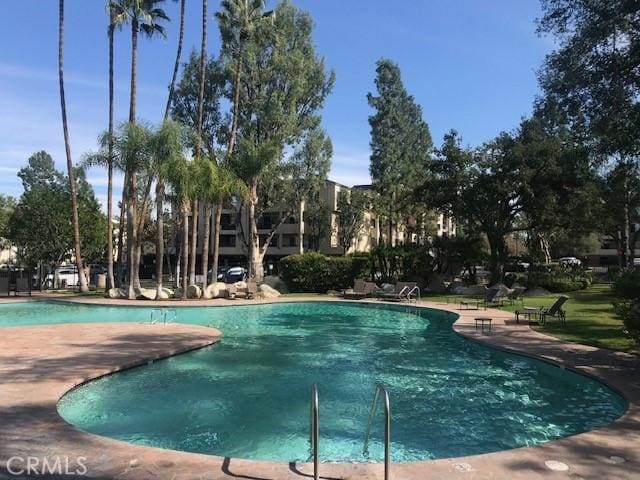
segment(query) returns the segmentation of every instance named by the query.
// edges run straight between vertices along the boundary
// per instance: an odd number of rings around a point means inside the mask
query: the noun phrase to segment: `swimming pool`
[[[604,426],[619,417],[627,408],[627,402],[603,384],[586,377],[535,360],[494,350],[458,336],[451,328],[455,315],[442,311],[399,306],[312,302],[213,308],[176,308],[177,322],[215,326],[225,333],[218,345],[96,380],[70,392],[58,403],[61,416],[80,429],[138,444],[241,458],[288,461],[309,459],[309,388],[316,381],[320,392],[321,459],[335,461],[379,461],[382,457],[382,420],[376,422],[368,457],[362,456],[363,435],[375,384],[384,382],[392,398],[392,461],[397,462],[477,454],[535,444]],[[149,308],[80,306],[57,303],[26,303],[0,306],[0,325],[68,322],[149,321]]]

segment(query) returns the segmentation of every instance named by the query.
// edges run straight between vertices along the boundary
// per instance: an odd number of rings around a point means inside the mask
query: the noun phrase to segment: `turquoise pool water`
[[[362,438],[375,385],[379,382],[386,384],[392,399],[392,461],[397,462],[477,454],[535,444],[607,425],[625,412],[628,403],[606,386],[592,379],[528,358],[493,350],[455,335],[451,327],[455,316],[442,311],[378,305],[309,302],[218,308],[177,308],[177,322],[215,326],[225,333],[218,345],[96,380],[67,394],[59,404],[59,412],[66,420],[84,430],[138,444],[242,458],[288,461],[309,459],[309,393],[312,382],[317,382],[320,395],[320,459],[335,461],[378,461],[382,459],[382,417],[377,418],[368,457],[362,456]],[[54,303],[0,305],[0,325],[75,322],[149,321],[150,308],[77,306]]]

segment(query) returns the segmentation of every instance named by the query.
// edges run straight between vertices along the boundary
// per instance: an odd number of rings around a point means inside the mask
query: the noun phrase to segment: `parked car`
[[[63,266],[55,269],[53,273],[49,273],[44,279],[42,284],[43,288],[48,289],[70,287],[77,287],[79,283],[79,278],[77,266]]]
[[[227,270],[223,275],[223,281],[226,283],[233,283],[241,281],[245,281],[247,277],[246,269],[242,267],[232,267]]]
[[[582,265],[582,261],[575,257],[561,257],[558,261],[559,265],[563,267],[567,267],[578,266]]]

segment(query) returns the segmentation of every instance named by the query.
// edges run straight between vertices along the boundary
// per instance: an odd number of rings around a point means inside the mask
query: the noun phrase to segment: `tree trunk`
[[[157,229],[156,244],[156,299],[162,299],[163,277],[164,245],[164,212],[163,208],[164,198],[164,184],[163,179],[159,176],[156,186],[156,210],[157,220],[156,225]]]
[[[221,224],[221,217],[223,205],[223,201],[222,197],[220,197],[216,206],[214,225],[213,245],[212,258],[212,280],[214,283],[217,282],[217,274],[219,266],[219,243]]]
[[[197,252],[198,222],[198,199],[193,200],[192,211],[191,239],[190,252],[189,275],[189,281],[191,285],[195,284]]]
[[[189,224],[188,209],[186,205],[183,208],[183,228],[182,251],[182,285],[181,300],[187,300],[188,278],[188,271],[187,264],[188,266],[189,248]]]
[[[109,118],[108,133],[109,137],[108,142],[108,178],[107,213],[107,273],[105,293],[105,297],[108,297],[109,290],[115,287],[114,272],[113,247],[113,225],[112,221],[113,217],[113,134],[114,112],[114,23],[113,13],[110,8],[110,22],[108,31],[109,41]]]
[[[180,7],[180,18],[179,37],[177,50],[172,77],[169,89],[169,93],[164,115],[164,120],[168,120],[175,89],[175,85],[179,68],[184,36],[185,14],[185,6],[186,0],[181,0]]]
[[[128,177],[125,171],[124,182],[122,186],[122,197],[120,201],[120,220],[118,223],[118,263],[116,266],[116,284],[119,288],[123,287],[122,282],[124,275],[124,266],[126,261],[124,251],[124,234],[126,226],[126,222],[127,214],[126,210],[127,202],[127,187]]]
[[[236,65],[236,70],[234,78],[233,112],[232,119],[232,125],[228,145],[228,153],[227,158],[230,158],[233,152],[235,146],[239,113],[239,104],[243,59],[244,49],[244,45],[240,43]]]
[[[255,281],[259,282],[262,281],[264,272],[263,273],[262,256],[260,250],[258,231],[255,212],[258,199],[257,192],[257,181],[254,177],[249,183],[250,194],[249,199],[249,215],[248,215],[250,235],[249,242],[250,264],[250,272]]]
[[[128,262],[127,277],[127,299],[136,299],[135,284],[137,276],[137,265],[136,261],[137,255],[137,187],[136,171],[128,167],[128,181],[126,190],[127,206],[127,258]],[[136,115],[137,64],[138,21],[134,18],[131,25],[132,54],[131,59],[130,100],[129,123],[135,123]]]
[[[120,209],[119,227],[117,243],[118,247],[118,256],[116,285],[120,288],[122,287],[123,273],[124,275],[126,261],[124,243],[124,236],[126,216],[126,187],[128,180],[127,174],[125,173]]]
[[[505,247],[503,236],[497,235],[488,235],[490,250],[490,261],[491,283],[492,285],[502,281],[502,268],[501,263],[504,257]]]
[[[630,228],[630,211],[629,202],[630,204],[629,181],[630,172],[629,163],[623,158],[624,173],[623,186],[624,203],[623,201],[623,211],[624,223],[622,231],[622,253],[621,263],[623,267],[629,267],[633,266],[632,261],[631,254],[630,239],[631,235]]]
[[[211,224],[212,206],[208,203],[206,203],[204,209],[204,216],[203,220],[204,226],[203,248],[202,259],[202,270],[203,280],[202,284],[203,288],[203,295],[204,295],[208,286],[209,249],[210,237]]]
[[[71,201],[73,230],[74,232],[74,247],[80,287],[80,292],[88,292],[88,287],[86,278],[84,273],[83,262],[81,254],[79,221],[75,178],[71,154],[67,121],[64,85],[64,70],[63,66],[64,54],[64,0],[59,0],[59,43],[58,47],[59,73],[59,84],[61,108],[66,158]]]
[[[197,138],[195,152],[195,156],[197,157],[201,154],[202,132],[204,101],[204,96],[206,72],[206,50],[207,28],[207,0],[202,0],[202,36],[200,60],[199,66],[200,70],[197,113]]]
[[[131,37],[132,47],[131,68],[130,91],[130,99],[129,122],[135,123],[136,119],[136,106],[137,84],[137,47],[138,31],[139,27],[137,19],[133,18],[131,25],[131,31],[132,39]]]

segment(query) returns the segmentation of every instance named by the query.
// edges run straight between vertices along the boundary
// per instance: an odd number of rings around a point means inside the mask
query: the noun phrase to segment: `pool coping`
[[[447,311],[459,315],[452,328],[457,334],[490,347],[534,358],[581,373],[601,381],[620,393],[629,403],[629,408],[623,416],[606,427],[538,445],[473,456],[392,464],[392,478],[418,479],[447,478],[497,479],[502,478],[616,478],[623,479],[640,478],[640,385],[637,381],[640,364],[638,356],[566,342],[534,331],[527,325],[514,323],[512,313],[497,310],[477,311],[457,310],[455,306],[422,301],[419,306]],[[232,459],[134,445],[83,432],[67,424],[57,415],[57,400],[79,383],[67,381],[56,390],[58,394],[54,402],[49,394],[45,415],[67,452],[84,451],[84,444],[92,445],[89,476],[103,478],[222,478],[291,479],[309,477],[312,465]],[[111,330],[111,335],[117,335],[120,329],[141,328],[148,335],[150,327],[126,323],[105,324],[68,324],[44,326],[2,327],[18,331],[13,345],[0,345],[23,352],[25,346],[15,344],[30,328],[41,335],[56,334],[55,330],[64,330],[67,336],[75,332],[77,341]],[[322,477],[341,478],[382,478],[382,466],[378,464],[345,464],[323,463],[320,470]],[[173,341],[153,349],[139,348],[133,353],[136,360],[125,365],[111,365],[111,372],[95,367],[84,381],[119,370],[180,353]],[[41,444],[42,432],[35,424],[33,430],[10,431],[8,445],[23,445],[18,453],[44,455],[56,450],[57,445]],[[168,302],[171,307],[196,306],[235,306],[249,304],[345,301],[337,298],[298,297],[253,301],[198,301],[198,305]],[[50,300],[94,305],[159,306],[156,302],[115,301],[93,297],[66,298],[38,296],[18,301]],[[491,334],[475,332],[474,316],[490,316],[495,319]],[[170,328],[182,333],[203,329],[212,330],[205,327],[175,325]],[[3,447],[0,451],[0,477],[8,454]],[[32,394],[22,399],[22,406],[33,398],[33,382],[29,382]],[[0,448],[7,433],[5,429],[0,432]],[[84,354],[91,351],[92,345],[82,345]],[[348,301],[352,303],[368,303],[383,304],[388,302]],[[0,397],[0,416],[4,409]],[[48,354],[46,349],[39,352],[40,356]],[[29,418],[20,419],[29,426]],[[6,373],[0,368],[0,378]],[[163,327],[155,329],[164,334]]]

